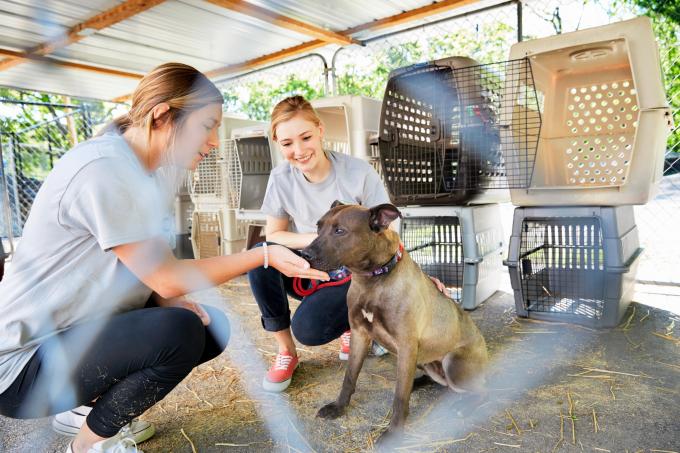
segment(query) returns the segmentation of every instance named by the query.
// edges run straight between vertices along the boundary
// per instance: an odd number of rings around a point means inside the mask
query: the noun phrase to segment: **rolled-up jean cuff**
[[[261,316],[261,321],[263,328],[267,331],[272,332],[276,332],[290,328],[291,322],[291,314],[289,309],[287,314],[282,316],[266,318]]]

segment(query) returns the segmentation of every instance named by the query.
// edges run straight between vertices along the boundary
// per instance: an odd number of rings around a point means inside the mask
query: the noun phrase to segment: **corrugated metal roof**
[[[163,62],[180,61],[194,66],[200,70],[207,71],[241,63],[314,40],[312,36],[275,25],[201,0],[169,0],[110,26],[50,54],[50,58],[142,74]],[[39,2],[32,0],[0,0],[0,48],[13,51],[24,51],[64,34],[71,27],[124,2],[107,0],[91,0],[87,2],[58,0]],[[313,0],[250,0],[251,4],[315,26],[339,32],[370,22],[431,4],[431,0],[373,0],[369,2],[353,0],[337,0],[321,2]],[[35,62],[25,62],[14,67],[0,71],[0,85],[103,99],[110,99],[130,93],[137,82],[133,79]],[[414,26],[421,21],[399,26]],[[363,37],[372,33],[359,33]]]
[[[78,97],[97,99],[109,99],[115,96],[133,92],[138,82],[133,79],[113,76],[87,71],[59,67],[54,65],[35,62],[28,62],[0,72],[0,85],[18,88],[62,94]]]

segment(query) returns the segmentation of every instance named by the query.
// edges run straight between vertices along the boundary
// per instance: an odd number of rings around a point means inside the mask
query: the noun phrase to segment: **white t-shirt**
[[[152,292],[121,263],[110,249],[115,246],[169,235],[167,200],[155,174],[147,172],[121,136],[110,133],[84,142],[68,152],[60,159],[39,190],[24,228],[23,235],[5,277],[0,283],[0,394],[8,388],[45,339],[77,323],[142,307]]]
[[[361,159],[334,152],[325,152],[331,163],[331,172],[323,182],[315,183],[308,182],[301,171],[284,161],[271,171],[262,207],[264,213],[273,217],[288,218],[290,223],[290,231],[298,233],[317,233],[317,222],[330,208],[332,203],[337,200],[347,204],[358,204],[368,207],[391,202],[379,175],[369,163]]]

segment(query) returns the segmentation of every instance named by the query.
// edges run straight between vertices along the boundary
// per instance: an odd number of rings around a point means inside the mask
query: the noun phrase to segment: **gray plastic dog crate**
[[[502,265],[503,234],[499,219],[501,210],[497,204],[469,207],[416,207],[402,208],[401,239],[410,255],[426,274],[437,278],[444,283],[453,299],[460,303],[463,308],[470,310],[475,308],[488,298],[499,288]]]
[[[510,238],[508,260],[503,264],[508,265],[518,316],[551,321],[571,322],[594,327],[613,327],[619,324],[633,296],[636,270],[641,252],[632,206],[614,207],[589,207],[515,208],[512,237]]]

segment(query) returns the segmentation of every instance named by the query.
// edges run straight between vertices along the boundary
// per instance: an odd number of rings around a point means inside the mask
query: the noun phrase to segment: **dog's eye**
[[[345,234],[345,230],[339,227],[336,227],[334,231],[334,234],[338,235],[342,235]]]

